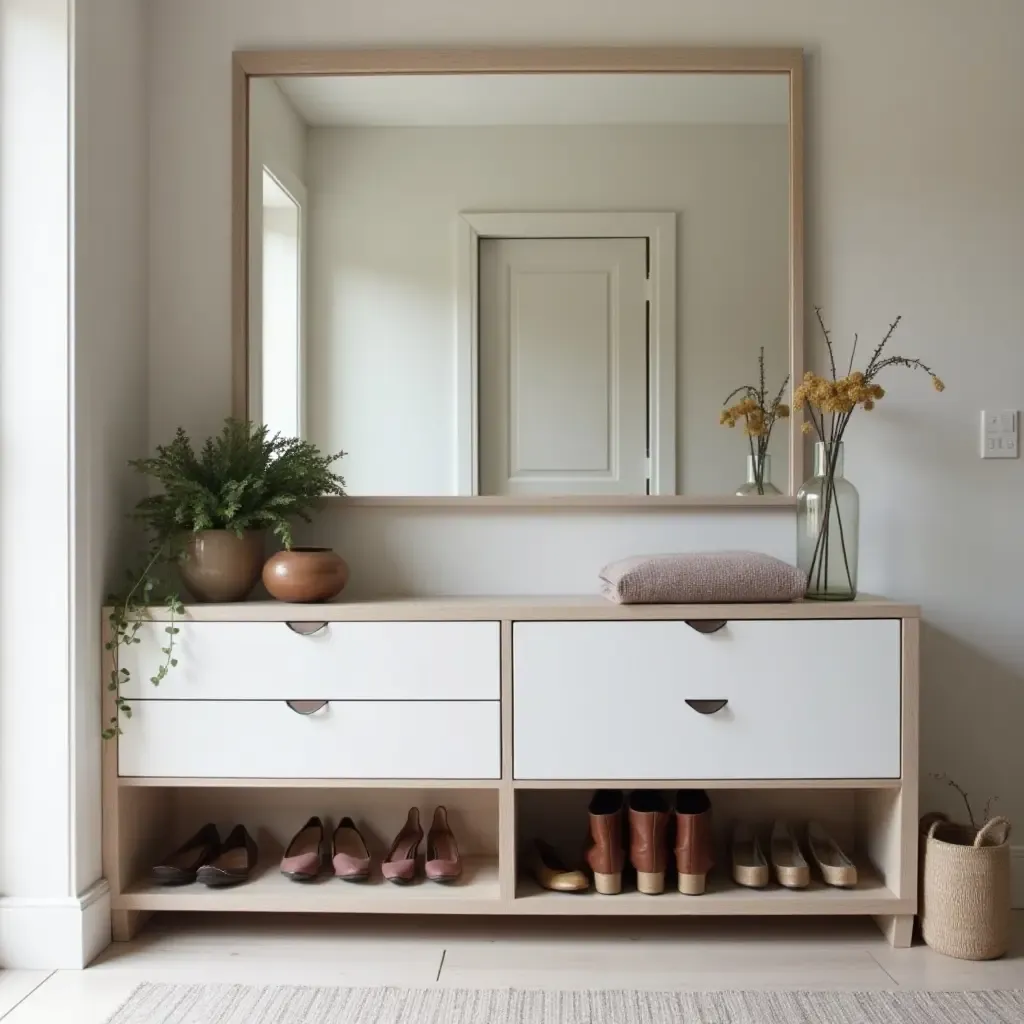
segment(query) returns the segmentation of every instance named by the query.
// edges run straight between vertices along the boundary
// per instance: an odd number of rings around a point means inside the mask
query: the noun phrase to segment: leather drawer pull
[[[703,715],[711,715],[723,709],[728,703],[728,699],[686,699],[686,704],[699,713]]]
[[[290,700],[285,702],[289,708],[298,714],[306,716],[312,715],[323,709],[328,707],[330,701],[324,700]]]
[[[726,626],[728,620],[716,619],[702,619],[700,620],[684,620],[689,627],[702,634],[711,634],[720,630]]]
[[[328,623],[326,621],[318,622],[296,622],[286,621],[285,624],[291,631],[299,635],[310,636],[315,634],[327,628]]]

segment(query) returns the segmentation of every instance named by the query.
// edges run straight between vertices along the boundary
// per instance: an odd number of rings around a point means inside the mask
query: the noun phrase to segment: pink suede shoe
[[[357,882],[365,881],[369,877],[371,864],[368,850],[362,836],[351,817],[344,817],[335,831],[332,840],[332,863],[335,877],[344,881]]]
[[[406,823],[394,841],[382,864],[382,871],[384,878],[397,884],[407,884],[414,881],[418,848],[423,838],[423,832],[420,825],[418,808],[414,807],[409,810]]]
[[[446,808],[439,805],[435,811],[431,827],[428,833],[425,872],[428,879],[442,883],[450,883],[455,881],[461,876],[462,864],[455,838],[448,824]]]
[[[319,817],[311,817],[290,842],[282,859],[280,867],[281,873],[295,881],[306,882],[315,880],[322,871],[325,860],[324,852],[325,848],[323,823]]]

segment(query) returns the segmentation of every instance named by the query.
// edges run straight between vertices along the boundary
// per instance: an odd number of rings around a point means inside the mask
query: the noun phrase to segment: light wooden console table
[[[148,683],[165,642],[166,610],[156,608],[124,662],[133,676],[124,693],[135,709],[120,740],[106,743],[104,772],[104,856],[116,939],[129,937],[156,910],[567,915],[871,915],[894,945],[909,945],[916,898],[918,791],[918,608],[873,598],[834,604],[616,606],[594,597],[422,599],[304,606],[268,603],[189,607],[177,638],[178,664],[158,690]],[[569,895],[541,890],[516,861],[535,834],[579,850],[586,835],[588,790],[599,788],[707,788],[721,840],[718,866],[705,895]],[[468,865],[460,885],[347,885],[330,879],[307,887],[291,883],[275,870],[280,848],[310,813],[357,816],[379,854],[415,802],[446,802]],[[860,882],[854,890],[829,889],[818,880],[804,891],[741,889],[729,881],[727,836],[732,820],[768,823],[774,817],[823,819],[860,857]],[[230,890],[154,887],[147,867],[207,819],[226,826],[240,820],[259,838],[264,862],[250,883]],[[702,701],[728,702],[711,715]]]

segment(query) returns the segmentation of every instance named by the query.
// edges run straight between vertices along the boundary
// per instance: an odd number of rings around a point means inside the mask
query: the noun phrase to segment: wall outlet
[[[1019,453],[1019,415],[1017,410],[1003,410],[994,412],[982,411],[981,416],[981,458],[1017,458]]]

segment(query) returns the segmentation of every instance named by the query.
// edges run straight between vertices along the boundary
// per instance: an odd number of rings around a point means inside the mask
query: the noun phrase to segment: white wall
[[[141,539],[125,516],[145,490],[144,482],[126,463],[146,454],[147,377],[148,181],[146,46],[145,0],[79,0],[75,17],[74,170],[75,412],[75,685],[77,698],[75,787],[77,842],[75,878],[79,893],[100,877],[99,758],[101,720],[95,676],[102,652],[97,627],[106,594],[120,587],[126,565],[136,562]]]
[[[730,494],[744,481],[746,438],[717,424],[722,399],[739,384],[756,379],[758,346],[765,345],[770,381],[780,386],[789,365],[789,164],[787,127],[775,125],[606,126],[312,129],[309,134],[309,438],[327,451],[347,450],[345,474],[351,494],[457,494],[456,427],[455,221],[460,211],[662,210],[678,213],[677,490],[691,495]],[[777,481],[788,478],[788,431],[781,427],[772,446]]]
[[[91,0],[77,9],[67,0],[3,0],[0,9],[0,432],[0,961],[6,967],[81,967],[109,941],[109,902],[100,859],[100,605],[126,549],[123,513],[137,492],[124,461],[144,451],[146,418],[147,166],[143,20],[140,0]]]
[[[850,428],[847,468],[863,493],[861,575],[864,588],[923,604],[923,768],[950,772],[978,797],[998,792],[1004,812],[1023,821],[1024,648],[1019,630],[1024,549],[1017,532],[1024,493],[1024,462],[981,462],[977,456],[978,411],[984,407],[1020,408],[1024,365],[1024,199],[1019,170],[1024,163],[1024,134],[1017,129],[1024,86],[1024,5],[1017,0],[900,0],[775,0],[637,0],[627,5],[580,0],[531,0],[505,5],[397,0],[381,5],[332,0],[153,0],[150,382],[150,439],[167,439],[178,421],[199,435],[213,431],[230,408],[230,51],[242,47],[379,45],[652,43],[801,45],[807,50],[807,301],[825,304],[838,339],[857,331],[870,344],[897,312],[906,318],[895,349],[923,357],[947,377],[948,391],[937,396],[920,377],[892,377],[885,402]],[[381,578],[421,592],[436,584],[509,590],[529,585],[527,566],[542,564],[545,586],[583,590],[603,555],[627,541],[637,550],[706,543],[710,517],[583,515],[466,517],[369,509],[325,514],[317,531],[357,562],[353,592],[373,590]],[[774,529],[779,543],[792,545],[792,522],[752,515],[714,518],[715,542],[762,544]],[[924,803],[953,807],[940,787],[926,781]],[[442,560],[449,567],[441,577],[430,574]]]

